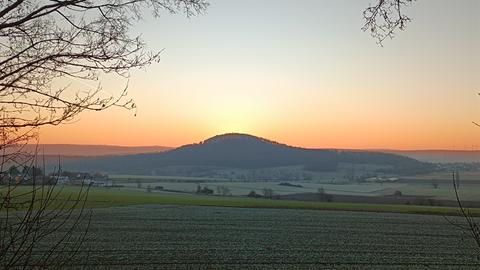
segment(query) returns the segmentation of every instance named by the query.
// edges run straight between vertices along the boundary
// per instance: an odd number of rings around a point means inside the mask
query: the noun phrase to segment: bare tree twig
[[[91,213],[86,209],[86,205],[89,188],[82,186],[76,194],[66,195],[65,190],[56,186],[61,170],[59,165],[56,179],[48,179],[37,163],[38,152],[27,152],[25,145],[37,139],[39,127],[47,125],[59,125],[70,121],[84,111],[102,111],[112,107],[118,107],[136,111],[136,104],[127,96],[128,80],[131,70],[144,67],[160,60],[160,51],[150,51],[139,35],[132,34],[132,25],[143,17],[144,12],[151,12],[155,18],[164,13],[182,13],[191,16],[203,13],[209,4],[204,0],[0,0],[0,269],[59,269],[77,254],[86,236],[90,222]],[[126,78],[125,87],[119,95],[113,95],[104,90],[99,81],[106,73]],[[78,231],[79,226],[86,229]]]
[[[388,38],[393,38],[396,30],[404,30],[406,26],[411,20],[403,11],[403,9],[416,0],[376,0],[376,4],[370,6],[364,10],[363,15],[365,22],[362,28],[363,31],[369,31],[372,36],[376,39],[378,44],[382,45],[384,40]]]

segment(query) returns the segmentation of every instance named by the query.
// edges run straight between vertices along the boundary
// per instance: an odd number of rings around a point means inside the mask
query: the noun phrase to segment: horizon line
[[[287,146],[295,147],[299,147],[309,149],[335,150],[347,150],[368,151],[372,151],[381,152],[390,151],[413,152],[455,152],[453,151],[462,152],[480,152],[480,149],[456,149],[434,148],[409,148],[405,149],[397,148],[355,148],[317,147],[308,147],[292,145]],[[42,146],[54,145],[59,146],[83,146],[106,147],[113,147],[136,148],[152,148],[156,147],[167,148],[173,149],[192,144],[192,143],[183,144],[178,146],[156,145],[130,145],[108,144],[100,144],[78,143],[40,143],[37,145]],[[28,144],[26,145],[33,146],[37,144]]]

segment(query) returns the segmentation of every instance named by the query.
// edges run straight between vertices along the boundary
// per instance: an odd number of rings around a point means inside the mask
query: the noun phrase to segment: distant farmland
[[[117,189],[111,188],[98,188],[92,187],[89,192],[85,206],[88,208],[105,208],[118,206],[147,205],[155,204],[164,205],[193,206],[218,206],[225,207],[258,208],[293,209],[328,210],[379,212],[436,215],[447,215],[451,216],[460,215],[458,207],[428,206],[422,205],[384,204],[337,202],[304,201],[240,197],[236,196],[210,196],[190,194],[183,194],[164,192],[147,192],[139,190],[130,190],[122,188]],[[80,189],[79,187],[62,187],[59,197],[60,200],[66,199],[70,196],[76,195]],[[473,216],[480,216],[480,209],[474,208],[470,209]],[[27,192],[28,188],[19,188],[16,192]],[[28,195],[17,198],[17,200],[21,200],[26,199]]]
[[[112,175],[111,178],[118,184],[123,185],[127,188],[137,187],[138,182],[142,182],[142,187],[152,186],[150,187],[160,186],[166,189],[182,192],[194,192],[198,185],[207,186],[215,191],[218,186],[228,187],[234,196],[242,196],[246,195],[253,190],[260,194],[264,188],[272,189],[275,195],[283,195],[310,192],[317,192],[320,187],[330,194],[365,196],[381,196],[392,195],[397,191],[401,191],[403,195],[420,196],[425,196],[437,200],[455,200],[455,196],[450,173],[434,173],[426,175],[419,175],[408,177],[403,177],[399,181],[386,183],[366,182],[361,183],[355,182],[338,183],[315,181],[290,181],[286,180],[266,181],[236,181],[218,178],[198,177],[162,176],[130,175]],[[461,184],[460,195],[462,200],[469,201],[477,201],[480,196],[480,172],[461,172]],[[278,185],[283,182],[293,183],[302,186],[284,186]]]
[[[464,237],[440,216],[399,214],[274,209],[255,209],[185,206],[148,206],[144,205],[95,210],[90,230],[90,235],[81,254],[89,257],[87,266],[99,269],[189,269],[440,269],[478,269],[479,265],[477,260],[474,245],[468,237]]]

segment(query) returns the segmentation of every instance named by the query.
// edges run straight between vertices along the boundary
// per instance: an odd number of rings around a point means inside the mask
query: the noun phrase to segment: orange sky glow
[[[296,146],[316,148],[391,149],[480,149],[480,128],[471,123],[480,119],[480,39],[480,1],[466,1],[459,5],[452,1],[417,1],[407,10],[414,20],[392,40],[387,40],[382,48],[370,36],[359,29],[363,26],[362,10],[368,5],[369,1],[275,1],[276,11],[272,12],[269,1],[212,0],[208,13],[199,17],[187,19],[180,15],[172,16],[166,15],[157,20],[149,18],[135,26],[152,49],[165,49],[161,61],[141,70],[133,71],[129,80],[129,96],[135,100],[138,107],[137,116],[131,111],[115,108],[102,112],[85,112],[69,124],[41,128],[40,143],[97,144],[138,146],[152,145],[175,146],[198,142],[215,135],[231,132],[247,133]],[[104,90],[115,95],[119,93],[127,81],[106,76],[101,82]]]

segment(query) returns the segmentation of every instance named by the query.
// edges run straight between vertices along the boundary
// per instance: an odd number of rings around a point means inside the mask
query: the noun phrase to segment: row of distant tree
[[[0,174],[0,184],[17,184],[21,185],[44,184],[52,185],[56,184],[59,179],[66,176],[70,180],[75,180],[96,179],[98,178],[107,179],[108,175],[97,173],[74,172],[68,171],[64,171],[46,174],[43,169],[36,166],[16,166],[12,165],[5,171]]]
[[[43,176],[44,174],[43,170],[41,168],[34,166],[17,166],[11,165],[7,171],[8,176],[28,176],[32,177],[37,176]]]

